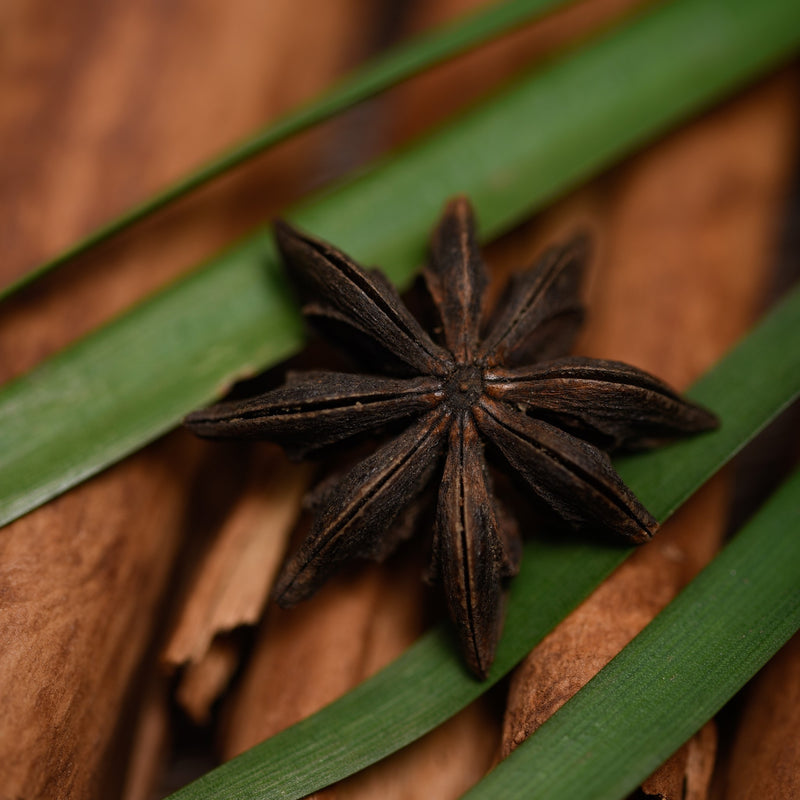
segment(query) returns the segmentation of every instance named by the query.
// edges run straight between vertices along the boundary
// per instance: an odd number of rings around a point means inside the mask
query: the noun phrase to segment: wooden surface
[[[385,567],[356,569],[292,613],[268,609],[249,663],[225,639],[204,674],[184,677],[201,717],[216,694],[225,692],[223,707],[205,731],[205,760],[185,770],[163,754],[176,713],[160,675],[159,657],[168,628],[185,613],[192,583],[203,586],[217,528],[243,514],[249,474],[240,449],[201,444],[179,431],[0,532],[0,798],[107,798],[125,791],[127,800],[158,796],[212,763],[212,739],[227,756],[299,718],[346,690],[405,647],[440,610],[419,582],[420,555],[412,546]],[[381,47],[481,4],[479,0],[269,0],[239,0],[231,5],[208,0],[67,0],[2,0],[0,15],[0,285],[8,282],[254,128],[310,97]],[[791,69],[770,79],[572,195],[490,249],[498,275],[528,262],[542,243],[588,219],[601,241],[592,286],[592,328],[583,352],[638,361],[637,352],[650,352],[647,366],[682,385],[709,365],[756,313],[770,276],[781,213],[798,141],[797,76]],[[634,0],[593,0],[433,73],[304,136],[79,261],[1,307],[0,381],[18,375],[327,180],[418,134],[557,48],[638,5]],[[491,764],[501,736],[502,698],[493,695],[419,743],[334,790],[337,797],[385,796],[389,785],[402,797],[457,796]],[[186,753],[185,724],[172,733],[173,752]],[[637,323],[618,314],[625,306],[638,309]],[[796,668],[781,667],[774,673],[795,681]],[[241,666],[241,679],[226,692],[227,680]],[[753,778],[731,770],[729,780],[742,783]]]

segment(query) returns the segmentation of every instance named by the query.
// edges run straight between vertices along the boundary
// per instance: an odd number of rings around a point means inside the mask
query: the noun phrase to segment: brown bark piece
[[[684,800],[684,789],[689,747],[693,739],[680,748],[650,776],[641,785],[641,797],[656,800]]]
[[[191,452],[169,440],[147,450],[82,487],[4,529],[0,538],[0,745],[3,796],[47,799],[115,796],[118,790],[111,747],[116,738],[128,743],[125,721],[127,693],[136,691],[135,674],[161,619],[160,606],[182,535],[184,484],[192,467]]]
[[[712,720],[702,728],[642,784],[641,789],[644,797],[659,800],[704,800],[709,796],[717,746],[716,724]]]
[[[310,465],[289,463],[277,449],[270,447],[257,450],[242,496],[219,532],[197,571],[179,612],[178,619],[162,654],[162,661],[171,666],[200,661],[208,650],[214,637],[218,634],[246,624],[254,624],[260,619],[272,584],[283,559],[290,533],[296,522],[310,476]]]
[[[122,800],[152,800],[169,752],[171,728],[169,683],[166,677],[152,670],[149,676],[148,683],[139,699],[139,712],[127,767],[125,780],[121,794]]]
[[[590,323],[579,352],[627,361],[683,387],[714,362],[750,326],[762,298],[796,138],[795,77],[785,73],[657,144],[608,177],[608,234],[600,240],[598,265],[589,303]],[[505,757],[609,661],[713,555],[725,526],[726,482],[721,475],[681,511],[648,546],[641,549],[536,648],[513,675],[505,720],[502,753]]]
[[[176,699],[181,706],[198,725],[209,723],[211,706],[227,687],[240,662],[240,648],[237,641],[229,637],[216,636],[199,661],[187,664],[182,673],[175,693]]]
[[[718,738],[716,722],[711,720],[683,746],[688,750],[685,771],[685,793],[682,800],[704,800],[709,797],[716,759]]]
[[[719,796],[731,800],[749,800],[753,798],[768,798],[772,800],[791,800],[800,796],[800,667],[800,634],[796,634],[761,671],[748,688],[743,713],[739,722],[724,779],[724,791]]]

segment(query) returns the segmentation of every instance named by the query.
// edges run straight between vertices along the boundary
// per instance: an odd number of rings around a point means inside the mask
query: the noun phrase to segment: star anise
[[[289,607],[313,594],[342,562],[355,556],[384,558],[402,537],[401,513],[436,476],[440,479],[433,547],[433,571],[442,577],[450,613],[467,663],[476,676],[485,677],[492,662],[502,623],[504,581],[516,573],[520,548],[516,527],[495,499],[484,452],[484,441],[536,497],[572,526],[615,535],[631,543],[645,542],[654,534],[658,524],[617,475],[605,450],[648,447],[671,437],[711,429],[718,423],[711,413],[687,401],[655,377],[624,363],[566,356],[584,316],[579,291],[588,246],[583,236],[545,252],[532,268],[512,279],[502,311],[486,320],[487,271],[475,242],[472,211],[466,198],[451,200],[434,234],[424,278],[440,317],[443,342],[435,342],[406,308],[388,280],[377,270],[365,271],[335,247],[278,222],[276,239],[304,304],[303,313],[323,335],[336,340],[368,370],[387,375],[316,372],[290,374],[284,386],[243,402],[226,402],[188,416],[185,424],[204,437],[267,439],[281,443],[292,457],[299,458],[354,436],[408,418],[405,429],[324,490],[312,530],[279,578],[274,594],[280,606]]]

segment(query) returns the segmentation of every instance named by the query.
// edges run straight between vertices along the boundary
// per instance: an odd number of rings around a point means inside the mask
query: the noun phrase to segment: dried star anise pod
[[[578,292],[586,260],[586,240],[581,237],[547,251],[531,269],[512,279],[503,309],[488,322],[485,304],[488,275],[475,241],[471,208],[466,198],[451,200],[434,235],[424,277],[440,318],[444,342],[436,343],[422,328],[381,272],[363,270],[342,252],[283,223],[276,224],[276,239],[304,304],[303,313],[324,336],[335,339],[368,370],[389,375],[314,372],[291,374],[284,386],[243,402],[226,402],[187,416],[186,425],[204,437],[268,439],[280,443],[296,458],[362,433],[410,417],[406,428],[322,492],[312,530],[279,578],[274,594],[280,606],[289,607],[313,594],[344,560],[357,556],[383,558],[403,536],[394,522],[436,475],[441,475],[433,547],[433,571],[442,577],[450,613],[467,663],[476,676],[485,677],[492,662],[502,623],[504,580],[516,573],[520,548],[516,527],[495,499],[484,453],[485,441],[538,498],[572,526],[612,534],[634,544],[651,538],[658,524],[617,475],[605,450],[650,446],[671,437],[712,429],[718,423],[711,413],[687,401],[655,377],[624,363],[566,356],[584,316]]]

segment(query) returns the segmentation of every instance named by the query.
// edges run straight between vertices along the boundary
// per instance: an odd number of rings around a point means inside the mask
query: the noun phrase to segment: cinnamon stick
[[[182,537],[184,483],[192,469],[192,441],[182,448],[172,439],[149,448],[110,471],[7,527],[0,538],[0,578],[3,612],[0,616],[0,746],[3,754],[3,792],[10,797],[72,798],[117,796],[125,755],[118,749],[129,744],[124,722],[133,709],[125,702],[137,689],[137,671],[160,621],[160,608]]]
[[[170,699],[168,680],[156,671],[152,671],[139,699],[139,711],[128,760],[125,779],[121,795],[122,800],[152,800],[168,757],[171,732]]]
[[[185,666],[175,691],[175,699],[193,721],[199,725],[207,724],[211,718],[211,708],[215,701],[223,694],[240,663],[241,648],[238,640],[230,636],[217,635],[199,661],[189,663]]]

